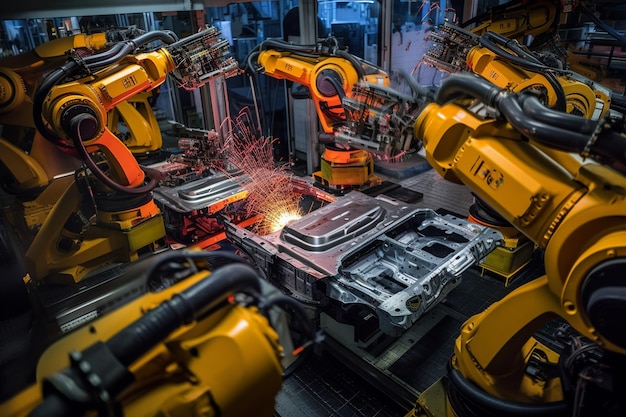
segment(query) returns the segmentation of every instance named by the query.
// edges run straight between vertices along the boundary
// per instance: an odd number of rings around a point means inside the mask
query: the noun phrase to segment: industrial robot
[[[33,98],[44,77],[63,63],[70,53],[86,57],[113,47],[116,43],[139,36],[144,32],[134,27],[91,34],[80,34],[54,39],[22,54],[0,60],[0,123],[2,130],[0,141],[0,168],[3,190],[14,199],[13,203],[4,207],[4,211],[24,245],[28,246],[44,220],[71,180],[71,176],[65,174],[79,167],[78,160],[65,154],[45,139],[36,131],[33,118]],[[109,111],[107,122],[109,129],[119,137],[135,156],[139,158],[161,148],[162,139],[157,120],[148,101],[153,93],[145,91],[119,103]]]
[[[623,274],[626,255],[625,189],[626,179],[620,167],[626,162],[626,136],[623,130],[623,115],[608,111],[598,118],[587,117],[593,112],[578,108],[567,114],[532,88],[515,91],[515,84],[504,86],[490,78],[467,72],[451,74],[439,88],[434,101],[422,110],[415,124],[415,136],[422,140],[428,161],[445,179],[467,185],[477,197],[539,248],[543,255],[546,274],[513,291],[506,297],[465,322],[456,341],[447,376],[421,395],[411,416],[570,415],[623,415],[625,410],[623,401],[626,343],[619,323],[626,301],[619,277]],[[555,344],[538,336],[538,331],[554,325]]]
[[[525,240],[539,249],[546,274],[511,292],[508,296],[466,321],[462,326],[446,376],[420,395],[416,407],[407,416],[505,416],[534,415],[559,416],[624,415],[626,408],[622,397],[626,347],[618,319],[626,301],[618,278],[623,272],[626,258],[624,204],[626,141],[624,115],[613,109],[610,90],[567,69],[553,54],[533,51],[528,46],[533,37],[552,32],[560,5],[555,2],[512,3],[497,7],[493,14],[460,27],[445,24],[425,58],[428,63],[452,74],[439,87],[434,102],[423,108],[415,124],[415,137],[422,140],[428,161],[443,178],[469,186],[480,205],[473,210],[497,222],[505,236],[516,240],[502,246],[501,251],[514,250]]]
[[[158,181],[146,175],[131,152],[107,127],[107,113],[118,104],[138,94],[151,91],[163,83],[167,74],[172,74],[182,88],[194,89],[201,86],[218,73],[237,71],[237,64],[228,54],[228,42],[219,37],[220,32],[212,27],[181,40],[175,40],[169,32],[161,31],[145,33],[133,39],[120,42],[104,52],[86,57],[74,55],[44,79],[33,98],[33,120],[39,134],[63,153],[81,161],[85,165],[76,170],[68,186],[47,217],[26,252],[25,259],[29,278],[36,283],[44,281],[69,284],[80,281],[91,272],[107,265],[135,260],[143,253],[156,252],[165,233],[162,219],[150,193]],[[154,50],[136,53],[136,49],[154,42],[167,45]]]
[[[532,92],[549,108],[595,121],[602,119],[610,112],[612,102],[610,89],[567,69],[566,54],[562,54],[545,41],[555,34],[561,6],[552,1],[543,1],[527,5],[511,2],[496,8],[487,16],[474,19],[461,27],[446,23],[431,34],[433,42],[423,58],[424,63],[447,73],[456,73],[462,71],[472,72],[499,87],[512,92]],[[505,277],[507,283],[531,260],[536,245],[477,196],[470,210],[470,217],[477,222],[499,229],[505,236],[505,244],[490,254],[481,264],[484,268]],[[536,38],[544,38],[543,42],[530,42]],[[525,41],[533,46],[526,46]],[[562,157],[555,153],[557,159]]]
[[[288,308],[300,327],[308,343],[315,337],[314,329],[300,305],[292,299],[267,289],[256,271],[231,252],[214,251],[210,252],[180,250],[163,253],[137,261],[122,279],[125,284],[132,283],[141,289],[141,295],[69,334],[47,348],[39,358],[34,383],[0,405],[0,414],[7,417],[40,416],[179,416],[184,417],[219,416],[272,416],[275,408],[275,397],[290,366],[296,366],[301,356],[289,363],[284,360],[292,354],[284,349],[291,340],[288,335],[280,334],[274,329],[276,313]]]
[[[33,96],[33,120],[39,134],[66,155],[82,163],[26,252],[27,286],[44,303],[52,300],[51,307],[64,321],[38,361],[35,383],[0,405],[1,416],[155,415],[202,416],[273,415],[275,398],[287,369],[283,339],[273,328],[269,318],[276,318],[274,307],[288,308],[309,345],[317,337],[305,312],[294,299],[274,293],[242,259],[229,252],[204,252],[196,250],[160,251],[157,244],[164,234],[162,219],[151,195],[157,180],[149,169],[141,167],[132,153],[107,127],[107,115],[114,106],[135,95],[156,89],[170,73],[181,88],[196,89],[217,75],[238,73],[238,65],[228,52],[228,43],[213,26],[181,40],[173,40],[168,32],[149,32],[130,40],[120,42],[105,52],[85,57],[72,55],[45,78]],[[153,50],[137,52],[138,47],[154,42],[166,44]],[[123,265],[123,273],[116,275],[115,265]],[[56,292],[63,296],[53,301]]]
[[[384,71],[339,47],[336,38],[320,39],[315,45],[298,45],[278,40],[266,40],[251,51],[246,60],[246,70],[278,79],[284,79],[304,85],[309,89],[323,132],[332,138],[321,157],[321,171],[313,173],[314,180],[333,191],[347,191],[381,183],[381,179],[374,175],[374,158],[389,160],[400,158],[419,147],[412,138],[411,125],[422,101],[427,96],[414,80],[407,75],[406,79],[412,91],[406,94],[391,88],[389,78]]]

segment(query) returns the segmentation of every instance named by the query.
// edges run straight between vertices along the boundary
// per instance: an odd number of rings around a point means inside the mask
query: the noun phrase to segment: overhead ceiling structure
[[[0,19],[50,18],[55,17],[100,15],[132,13],[184,11],[203,10],[207,7],[225,6],[230,3],[242,2],[239,0],[152,0],[148,1],[142,0],[107,0],[103,1],[65,0],[50,1],[46,0],[23,0],[21,1],[5,1],[0,12]]]

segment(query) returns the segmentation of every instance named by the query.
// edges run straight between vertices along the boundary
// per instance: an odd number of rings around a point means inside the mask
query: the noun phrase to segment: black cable
[[[563,151],[580,153],[585,149],[590,139],[590,135],[559,128],[533,119],[523,112],[516,95],[500,89],[481,77],[470,73],[459,73],[452,75],[443,81],[436,97],[437,103],[442,104],[457,98],[469,95],[474,97],[491,106],[496,107],[515,128],[525,135],[547,146]]]
[[[155,41],[160,40],[167,44],[171,46],[175,46],[179,42],[187,42],[187,40],[191,39],[195,36],[200,36],[204,34],[201,31],[196,34],[180,40],[176,40],[176,36],[172,36],[171,31],[164,31],[159,30],[147,32],[127,42],[134,44],[136,48],[144,45],[151,42]]]
[[[524,113],[530,116],[534,119],[560,128],[572,130],[588,134],[593,133],[597,127],[599,122],[583,117],[555,111],[547,108],[542,104],[536,96],[528,94],[520,96],[521,105]]]
[[[435,102],[441,105],[445,104],[456,99],[471,96],[490,106],[494,106],[496,96],[502,91],[485,79],[475,74],[462,72],[453,74],[443,80],[440,87],[435,94]]]
[[[534,54],[530,53],[520,46],[518,42],[495,32],[489,31],[482,35],[481,36],[481,41],[484,40],[490,43],[492,42],[512,51],[516,54],[516,56],[522,59],[521,64],[524,65],[536,65],[538,69],[551,69],[551,68],[542,63]],[[526,62],[527,59],[530,63]]]
[[[89,361],[97,360],[104,354],[108,361],[122,371],[167,337],[172,332],[181,326],[204,318],[220,305],[226,302],[228,297],[240,292],[259,293],[261,288],[259,276],[252,267],[242,264],[231,264],[213,271],[210,279],[201,280],[149,311],[142,317],[120,331],[103,344],[98,342],[83,351],[80,356],[88,360],[84,363],[89,365]],[[80,382],[83,376],[84,369],[67,368],[48,379],[46,395],[42,403],[30,413],[28,417],[72,417],[82,415],[86,409],[94,405],[90,396],[93,393]],[[114,372],[110,375],[102,375],[98,388],[109,394],[113,399],[134,381],[127,372]],[[97,352],[90,356],[89,352]]]
[[[558,71],[558,69],[549,67],[543,64],[535,57],[525,51],[507,38],[503,37],[492,32],[488,32],[480,37],[480,44],[495,54],[499,57],[515,64],[524,69],[539,73],[544,76],[555,92],[557,100],[555,106],[558,111],[566,111],[566,97],[562,86],[552,71]],[[509,53],[497,44],[504,42],[507,48],[513,50],[517,55]]]
[[[125,58],[135,50],[134,44],[126,43],[122,44],[117,53],[106,57],[100,57],[100,59],[88,60],[90,61],[85,60],[87,67],[90,71],[96,71],[103,68],[113,65],[119,62]]]
[[[511,125],[526,136],[538,142],[551,148],[566,152],[583,153],[591,139],[591,135],[578,132],[573,130],[561,128],[533,119],[524,113],[518,101],[517,97],[511,94],[502,94],[498,99],[496,104],[498,109],[505,117]]]
[[[359,80],[364,79],[365,75],[364,69],[363,68],[357,57],[343,50],[337,50],[336,55],[349,61],[352,65],[356,71],[358,76]]]
[[[626,44],[626,38],[621,34],[601,20],[592,12],[580,3],[579,7],[583,14],[590,18],[592,21],[614,38],[622,43]]]
[[[73,139],[74,147],[82,161],[103,184],[117,192],[136,195],[150,193],[158,184],[158,180],[154,178],[150,178],[146,172],[142,170],[149,179],[147,184],[137,187],[124,186],[111,179],[107,174],[103,172],[93,160],[84,145],[81,133],[81,124],[89,122],[93,122],[97,124],[97,121],[93,115],[85,113],[81,113],[73,118],[71,124],[73,128],[73,132],[68,132]]]
[[[453,368],[448,362],[448,373],[449,381],[448,390],[454,394],[459,401],[455,401],[454,410],[455,414],[461,417],[469,415],[477,415],[483,417],[495,416],[502,417],[506,416],[511,417],[519,416],[548,417],[564,417],[569,415],[569,406],[565,401],[561,401],[539,404],[530,404],[510,402],[493,396],[484,391],[470,381],[464,378],[460,372]],[[473,408],[478,407],[479,411],[473,410]]]
[[[549,124],[544,121],[533,118],[533,114],[528,114],[524,112],[518,100],[519,95],[502,90],[477,75],[469,73],[456,73],[445,79],[437,93],[436,100],[437,104],[444,104],[457,98],[470,96],[480,100],[486,104],[497,108],[510,124],[527,137],[551,148],[567,152],[581,153],[589,152],[593,155],[599,155],[614,161],[626,162],[626,137],[619,132],[607,129],[589,134],[579,131],[586,123],[581,119],[580,123],[569,125],[567,129],[558,126],[565,123]],[[553,121],[560,116],[556,113],[544,117]],[[565,121],[572,121],[571,117],[576,116],[563,114]],[[544,113],[555,111],[545,107]]]
[[[111,56],[115,55],[124,47],[125,43],[123,42],[119,42],[105,52],[87,56],[82,58],[86,65],[105,59]]]
[[[159,40],[170,46],[176,43],[176,38],[168,31],[152,31],[141,35],[136,38],[122,42],[117,44],[107,52],[86,57],[84,60],[89,70],[96,70],[115,64],[133,52],[139,47],[151,42]],[[178,42],[186,41],[188,38],[185,38]]]

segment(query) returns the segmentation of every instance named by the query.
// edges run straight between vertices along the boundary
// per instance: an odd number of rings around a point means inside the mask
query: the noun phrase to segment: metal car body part
[[[493,229],[478,225],[449,214],[442,214],[381,195],[374,197],[353,191],[287,225],[280,231],[264,236],[259,236],[226,220],[226,234],[231,241],[251,258],[270,281],[291,296],[322,310],[334,304],[345,310],[355,307],[375,314],[378,319],[378,329],[388,335],[397,336],[410,327],[427,311],[439,303],[460,281],[462,272],[478,262],[501,243],[501,234]]]

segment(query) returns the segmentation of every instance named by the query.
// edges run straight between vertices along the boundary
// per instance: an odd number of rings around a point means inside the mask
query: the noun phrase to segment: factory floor
[[[493,275],[479,267],[472,268],[464,274],[462,283],[449,294],[446,300],[417,322],[406,337],[411,343],[400,342],[377,357],[359,357],[332,340],[327,340],[320,354],[312,356],[283,383],[283,388],[277,397],[276,416],[285,417],[366,417],[405,416],[414,406],[418,395],[445,374],[447,364],[453,352],[453,344],[465,319],[479,312],[521,284],[540,275],[543,271],[540,262],[533,261],[511,278],[507,286],[503,277]],[[391,175],[378,174],[385,181],[396,183],[408,191],[422,194],[421,200],[414,203],[419,206],[466,217],[474,198],[467,187],[443,180],[432,168],[413,175],[406,175],[400,166],[396,176],[392,168],[383,170]],[[416,155],[416,164],[424,163],[423,159]]]
[[[468,317],[481,311],[520,284],[539,275],[542,268],[531,263],[506,286],[502,277],[492,276],[479,268],[471,269],[464,275],[462,284],[449,294],[448,298],[421,322],[416,323],[417,336],[409,335],[412,343],[398,343],[396,349],[378,357],[359,357],[332,340],[328,340],[286,379],[276,399],[275,415],[280,417],[355,416],[370,417],[403,416],[411,410],[418,395],[443,375],[461,324]],[[445,181],[433,169],[425,169],[416,174],[403,175],[402,167],[398,167],[398,176],[391,169],[380,175],[384,181],[397,184],[411,196],[420,195],[415,204],[421,207],[441,210],[466,217],[473,200],[472,195],[466,187]],[[6,392],[23,382],[29,376],[20,370],[20,357],[29,355],[28,344],[30,336],[23,329],[29,318],[28,313],[12,315],[11,320],[0,321],[0,373],[2,384],[0,391]],[[3,268],[24,268],[19,260],[11,260],[3,255],[1,259]],[[415,163],[425,164],[425,160],[421,159]],[[4,311],[11,306],[4,304]]]

